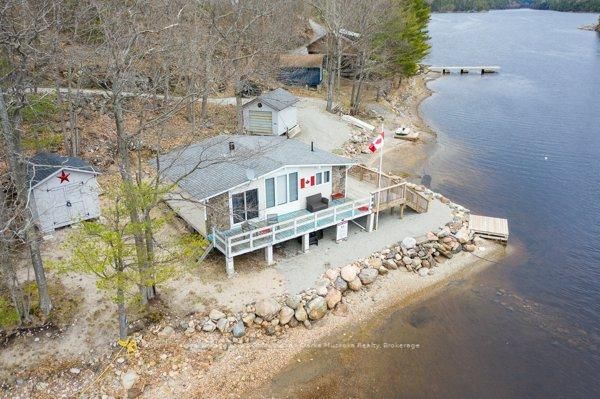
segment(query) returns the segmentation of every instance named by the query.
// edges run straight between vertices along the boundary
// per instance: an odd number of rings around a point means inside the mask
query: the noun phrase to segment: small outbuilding
[[[57,228],[73,224],[83,220],[96,218],[100,217],[99,194],[99,187],[97,182],[98,170],[80,158],[64,156],[52,153],[43,152],[36,155],[29,160],[28,167],[28,176],[30,184],[30,207],[35,223],[43,233],[51,232]]]
[[[279,88],[262,95],[247,103],[243,107],[243,118],[245,131],[251,134],[258,135],[273,135],[277,136],[285,134],[292,136],[299,131],[296,104],[300,99],[282,88]]]

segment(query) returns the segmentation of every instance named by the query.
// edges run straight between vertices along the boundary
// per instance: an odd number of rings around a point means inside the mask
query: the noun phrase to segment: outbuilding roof
[[[159,158],[161,176],[175,183],[198,201],[205,200],[225,192],[287,166],[305,166],[318,165],[331,166],[356,164],[352,160],[315,148],[311,151],[311,146],[296,140],[277,136],[220,135],[169,153]],[[234,149],[230,152],[230,142]]]
[[[262,102],[266,104],[275,110],[280,111],[295,104],[300,99],[289,92],[281,88],[279,88],[272,91],[266,93],[245,104],[244,106],[247,106],[258,101]]]
[[[58,154],[46,152],[40,152],[28,160],[28,178],[30,182],[30,186],[33,187],[50,176],[62,169],[71,169],[94,173],[98,173],[98,170],[82,159],[75,157],[63,156]]]

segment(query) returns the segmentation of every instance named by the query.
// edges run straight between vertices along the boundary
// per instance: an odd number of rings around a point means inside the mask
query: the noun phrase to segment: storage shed
[[[44,152],[36,155],[29,160],[28,167],[28,176],[30,183],[30,207],[35,222],[43,233],[51,232],[57,228],[73,224],[80,221],[100,217],[100,209],[98,196],[99,188],[97,181],[98,170],[80,158],[64,156]]]
[[[297,118],[297,110],[295,105],[299,100],[296,96],[281,88],[274,90],[262,95],[247,103],[243,107],[243,112],[244,128],[246,132],[257,135],[278,135],[287,134],[291,136],[296,133],[299,129]]]

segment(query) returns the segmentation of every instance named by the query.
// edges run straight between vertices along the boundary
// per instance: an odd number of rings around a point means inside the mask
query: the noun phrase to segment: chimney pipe
[[[229,144],[229,152],[232,153],[235,151],[235,143],[232,141],[230,141]]]
[[[314,143],[315,142],[311,141],[311,152],[314,152]]]

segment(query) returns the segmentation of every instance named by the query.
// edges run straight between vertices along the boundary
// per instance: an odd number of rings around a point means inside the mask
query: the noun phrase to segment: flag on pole
[[[377,137],[376,137],[374,141],[370,144],[369,149],[372,153],[374,153],[379,149],[383,147],[384,141],[384,135],[383,128],[381,132]]]

